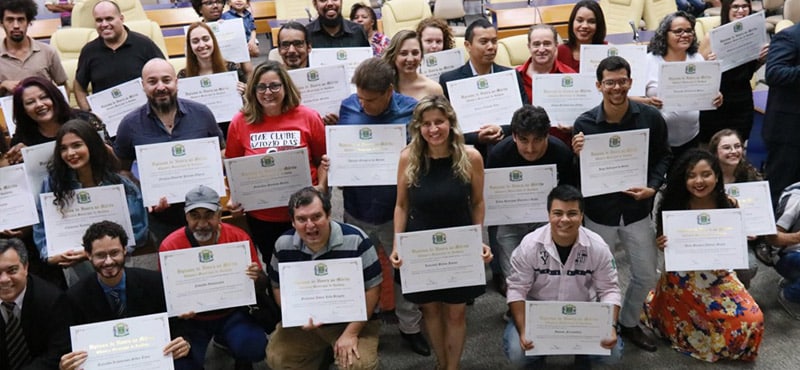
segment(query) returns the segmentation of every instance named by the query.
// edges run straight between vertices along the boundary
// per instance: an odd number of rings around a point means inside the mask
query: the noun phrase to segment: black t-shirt
[[[567,260],[573,248],[573,245],[565,246],[563,246],[556,244],[556,248],[558,252],[561,263],[564,265],[567,263]]]
[[[548,136],[548,148],[542,157],[535,161],[528,161],[519,154],[512,136],[508,136],[493,147],[489,153],[486,165],[487,168],[498,168],[555,164],[557,168],[558,176],[558,184],[566,184],[577,186],[577,173],[574,164],[574,155],[571,149],[566,146],[562,141],[552,136]]]

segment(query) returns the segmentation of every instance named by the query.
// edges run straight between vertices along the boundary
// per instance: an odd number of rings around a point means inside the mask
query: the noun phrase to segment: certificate
[[[480,285],[485,285],[485,267],[481,256],[482,252],[482,237],[480,224],[467,226],[402,233],[396,233],[398,252],[404,263],[400,266],[402,293],[410,293],[442,289]]]
[[[3,116],[5,120],[6,126],[10,136],[13,136],[16,128],[13,115],[13,95],[8,95],[10,96],[0,97],[0,108],[3,112]],[[66,101],[69,103],[69,98],[66,89],[60,84],[57,88],[61,91]]]
[[[609,303],[591,302],[537,301],[526,301],[525,324],[525,337],[534,343],[534,348],[525,352],[526,356],[537,355],[610,355],[611,350],[601,347],[601,341],[610,337],[614,322],[613,316],[614,305]]]
[[[647,80],[647,64],[640,62],[645,60],[647,51],[645,45],[589,45],[583,44],[580,50],[580,68],[581,74],[589,75],[596,79],[596,71],[599,64],[603,59],[612,56],[618,56],[623,58],[630,63],[631,70],[632,85],[628,93],[630,96],[645,96]]]
[[[82,238],[87,228],[94,223],[107,220],[120,224],[130,237],[126,246],[135,246],[134,234],[123,185],[101,186],[75,190],[67,205],[61,211],[53,202],[55,198],[54,193],[44,193],[39,195],[46,238],[48,256],[55,256],[71,250],[83,250]]]
[[[245,273],[252,260],[249,241],[237,242],[160,252],[159,256],[168,314],[171,318],[191,311],[200,312],[256,304],[254,283]]]
[[[306,325],[311,318],[315,324],[321,323],[326,324],[354,322],[367,320],[364,282],[361,258],[344,258],[285,263],[279,263],[280,293],[282,320],[282,327],[294,327]]]
[[[256,210],[287,206],[290,196],[299,189],[312,185],[307,148],[301,148],[260,155],[255,155],[228,159],[224,160],[232,200],[241,204],[245,211]]]
[[[326,138],[327,152],[330,159],[329,182],[330,186],[361,186],[384,185],[397,185],[397,169],[399,161],[400,153],[406,144],[406,127],[402,124],[386,124],[384,125],[346,125],[326,126]]]
[[[658,97],[663,101],[662,112],[676,111],[715,110],[713,102],[719,91],[721,76],[720,65],[719,61],[705,61],[701,62],[667,62],[659,64]]]
[[[580,166],[581,190],[585,198],[586,197],[623,191],[634,187],[642,187],[647,186],[649,138],[649,129],[640,129],[585,136],[584,146],[579,156]]]
[[[351,47],[347,48],[314,48],[309,55],[309,67],[317,67],[338,64],[345,64],[347,76],[347,81],[350,82],[355,70],[360,63],[365,60],[373,57],[373,52],[371,47]],[[350,92],[355,94],[355,85],[350,83]]]
[[[764,235],[772,235],[776,234],[776,226],[775,217],[772,208],[772,202],[768,181],[725,184],[726,193],[737,200],[739,208],[742,212],[745,233],[749,236]]]
[[[522,106],[521,98],[518,85],[517,73],[514,69],[501,72],[477,76],[469,78],[447,82],[447,87],[452,105],[458,116],[462,131],[466,133],[476,131],[485,124],[496,124],[501,125],[510,123],[515,111]]]
[[[25,226],[36,224],[40,223],[36,208],[35,199],[29,188],[28,182],[23,164],[12,166],[0,167],[0,210],[0,230],[9,230]]]
[[[55,141],[52,141],[32,146],[22,147],[21,152],[23,159],[23,164],[28,181],[30,191],[36,198],[40,194],[44,179],[48,176],[48,171],[47,167],[52,158],[55,147]]]
[[[551,121],[555,124],[571,127],[581,114],[595,107],[602,102],[602,95],[597,89],[595,75],[567,74],[534,74],[532,84],[532,103],[545,109]]]
[[[753,60],[758,59],[760,51],[764,45],[768,42],[767,34],[765,28],[765,17],[764,12],[759,12],[746,17],[712,29],[709,34],[711,45],[711,50],[715,53],[722,72],[726,71]]]
[[[459,48],[452,48],[454,49],[445,50],[424,55],[423,60],[420,66],[420,73],[424,75],[435,82],[439,82],[439,76],[444,73],[460,67],[464,65],[465,59],[464,51]]]
[[[202,76],[178,79],[178,97],[195,101],[208,107],[213,113],[217,123],[224,122],[229,122],[232,118],[242,107],[242,98],[237,89],[238,77],[236,71],[232,71]]]
[[[199,184],[203,184],[213,189],[220,195],[226,194],[223,177],[219,142],[219,138],[215,137],[144,145],[139,145],[135,147],[144,205],[148,206],[157,205],[161,197],[166,197],[169,204],[182,203],[188,191]]]
[[[87,351],[87,358],[81,369],[90,370],[100,370],[104,369],[115,370],[174,370],[173,357],[170,355],[164,355],[163,350],[171,340],[168,318],[165,313],[154,314],[107,321],[75,326],[70,327],[71,343],[73,351]]]
[[[224,59],[236,63],[250,62],[250,57],[247,42],[247,37],[244,32],[243,22],[241,18],[233,18],[231,19],[205,23],[212,29],[217,40],[217,44]],[[184,33],[187,33],[188,26],[184,26]],[[190,36],[186,34],[187,39]]]
[[[108,89],[94,93],[88,96],[87,99],[93,113],[102,119],[110,136],[112,137],[116,136],[119,125],[121,121],[127,114],[135,109],[140,107],[147,103],[147,97],[142,88],[142,81],[140,77]]]
[[[334,113],[338,115],[342,100],[348,97],[352,91],[345,64],[335,64],[333,65],[288,70],[288,72],[293,82],[300,92],[301,96],[301,103],[315,110],[323,116],[330,113]]]
[[[548,213],[546,209],[547,195],[557,184],[557,172],[556,165],[542,165],[540,166],[526,166],[503,168],[485,169],[484,188],[485,210],[485,226],[504,225],[548,221]]]
[[[667,271],[687,271],[748,268],[747,243],[741,209],[709,209],[709,210],[663,211],[662,218],[664,234],[667,238],[667,246],[664,250],[665,267]]]

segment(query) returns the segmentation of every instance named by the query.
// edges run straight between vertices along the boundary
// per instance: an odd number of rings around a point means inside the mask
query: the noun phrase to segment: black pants
[[[262,256],[262,260],[266,265],[270,264],[273,253],[275,249],[275,242],[283,233],[292,228],[291,222],[275,222],[263,221],[247,215],[246,218],[252,239]]]
[[[783,189],[796,182],[800,181],[800,147],[795,144],[791,144],[775,142],[770,142],[766,144],[767,150],[767,154],[765,168],[765,173],[766,177],[769,181],[770,191],[774,208],[778,201]]]

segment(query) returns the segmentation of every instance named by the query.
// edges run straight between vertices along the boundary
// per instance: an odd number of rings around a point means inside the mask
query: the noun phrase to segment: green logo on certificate
[[[219,31],[219,25],[216,23],[212,23],[211,22],[210,27],[214,33],[218,33]]]
[[[437,232],[432,235],[432,240],[433,244],[444,244],[447,242],[446,235],[445,233],[441,232]]]
[[[186,155],[186,151],[184,145],[180,144],[176,144],[171,149],[173,158],[174,157],[178,157]]]
[[[123,323],[119,323],[113,326],[113,333],[114,337],[124,337],[129,335],[129,328],[127,324]]]
[[[563,77],[561,82],[561,86],[564,87],[568,88],[573,87],[574,83],[574,81],[572,77],[566,76],[564,77]]]
[[[122,92],[118,88],[114,88],[111,92],[112,97],[116,99],[122,96]]]
[[[211,80],[208,78],[203,78],[200,80],[200,84],[202,88],[207,88],[212,86]]]
[[[275,165],[275,162],[273,157],[269,156],[265,156],[261,158],[260,163],[262,167],[271,167]]]
[[[310,82],[319,80],[319,72],[316,70],[309,70],[311,71],[307,72],[307,81],[309,81]]]
[[[326,264],[322,263],[318,263],[318,264],[314,266],[314,272],[315,276],[326,276],[328,273],[328,268]]]
[[[727,192],[728,194],[729,195],[735,198],[737,198],[740,196],[740,192],[738,188],[739,187],[733,186],[729,188]]]
[[[364,140],[371,140],[373,136],[372,132],[373,131],[369,128],[366,127],[359,130],[359,139]]]
[[[619,54],[619,53],[618,49],[614,47],[610,47],[607,52],[607,55],[608,57],[613,56],[618,56]]]
[[[741,22],[738,22],[734,24],[734,32],[739,32],[743,30],[743,24],[742,26]]]
[[[688,64],[685,69],[685,74],[695,74],[696,72],[696,65],[694,64]]]
[[[345,50],[338,50],[336,54],[337,61],[338,60],[347,60],[348,58],[347,51]]]
[[[561,311],[563,315],[574,315],[577,313],[577,309],[575,305],[571,304],[567,304],[563,306]]]
[[[711,218],[709,214],[705,213],[700,213],[697,217],[697,224],[700,225],[707,225],[711,223]]]
[[[477,81],[477,85],[478,89],[484,89],[489,88],[489,84],[488,82],[485,78],[481,78]]]
[[[84,204],[91,203],[91,198],[89,193],[85,191],[81,191],[76,194],[76,197],[78,204]]]
[[[509,181],[514,182],[518,182],[523,180],[523,174],[521,171],[517,170],[514,170],[509,173]]]
[[[438,62],[436,57],[434,56],[428,56],[425,60],[426,66],[429,67],[437,66]]]
[[[208,249],[202,249],[198,254],[198,258],[200,263],[208,263],[214,261],[214,256],[212,251]]]
[[[621,144],[621,140],[620,136],[616,135],[612,135],[609,139],[609,147],[611,148],[615,148],[620,146]]]

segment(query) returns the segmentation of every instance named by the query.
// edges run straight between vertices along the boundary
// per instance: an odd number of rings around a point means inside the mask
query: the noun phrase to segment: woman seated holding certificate
[[[418,104],[408,127],[411,139],[410,143],[401,153],[398,170],[397,198],[394,215],[394,232],[398,233],[482,224],[484,217],[483,181],[483,160],[478,151],[466,146],[453,109],[444,96],[426,96]],[[486,285],[478,285],[404,294],[407,300],[420,305],[428,335],[437,359],[437,369],[458,370],[465,341],[466,331],[466,302],[483,294]],[[395,242],[391,257],[392,265],[397,269],[403,264]],[[483,245],[482,258],[487,263],[493,258],[488,246]],[[394,275],[399,284],[399,272]]]
[[[324,123],[316,111],[300,104],[301,99],[299,90],[295,86],[285,68],[276,61],[267,61],[256,67],[245,91],[245,104],[241,112],[237,113],[231,121],[225,154],[226,158],[233,158],[270,153],[306,147],[308,153],[312,182],[322,191],[327,191],[327,162]],[[267,209],[251,210],[246,211],[246,217],[253,241],[259,249],[264,263],[270,263],[275,243],[279,236],[292,227],[288,214],[288,210],[286,206]],[[241,214],[244,210],[243,205],[232,198],[228,206],[234,214]]]
[[[430,95],[439,95],[443,94],[441,86],[436,82],[423,75],[418,73],[423,54],[416,32],[409,30],[403,30],[394,35],[392,41],[384,52],[383,59],[391,66],[395,69],[395,79],[394,83],[395,89],[398,93],[420,100],[424,97]]]
[[[202,22],[195,22],[188,27],[186,34],[186,49],[187,53],[186,60],[186,68],[181,69],[176,76],[180,78],[193,77],[233,71],[237,72],[238,83],[237,84],[237,89],[242,96],[244,93],[247,76],[243,68],[238,64],[223,59],[217,40],[214,33],[208,25]],[[224,136],[227,137],[227,132],[230,122],[222,122],[219,124]]]
[[[53,193],[55,197],[53,203],[60,212],[74,205],[75,189],[122,184],[125,191],[126,199],[137,248],[143,246],[148,240],[148,220],[143,203],[141,192],[131,180],[118,174],[119,163],[92,125],[80,119],[72,119],[63,124],[56,133],[54,154],[48,168],[48,174],[42,184],[41,193]],[[70,286],[81,277],[93,273],[92,266],[87,262],[87,256],[83,250],[75,250],[56,255],[48,255],[44,223],[43,221],[33,226],[34,238],[41,259],[49,264],[64,268],[67,286]],[[41,221],[43,216],[42,206],[37,199],[37,211]],[[129,248],[128,253],[133,251]]]
[[[764,317],[758,305],[732,271],[725,270],[664,272],[655,289],[645,303],[644,318],[646,324],[670,342],[673,348],[680,352],[701,360],[711,362],[726,359],[752,361],[756,359],[764,330]],[[676,162],[669,176],[663,199],[658,212],[659,235],[656,242],[660,249],[669,248],[669,242],[663,232],[662,211],[692,210],[733,208],[737,206],[736,201],[725,194],[722,180],[723,176],[718,160],[710,153],[699,149],[690,149]]]

